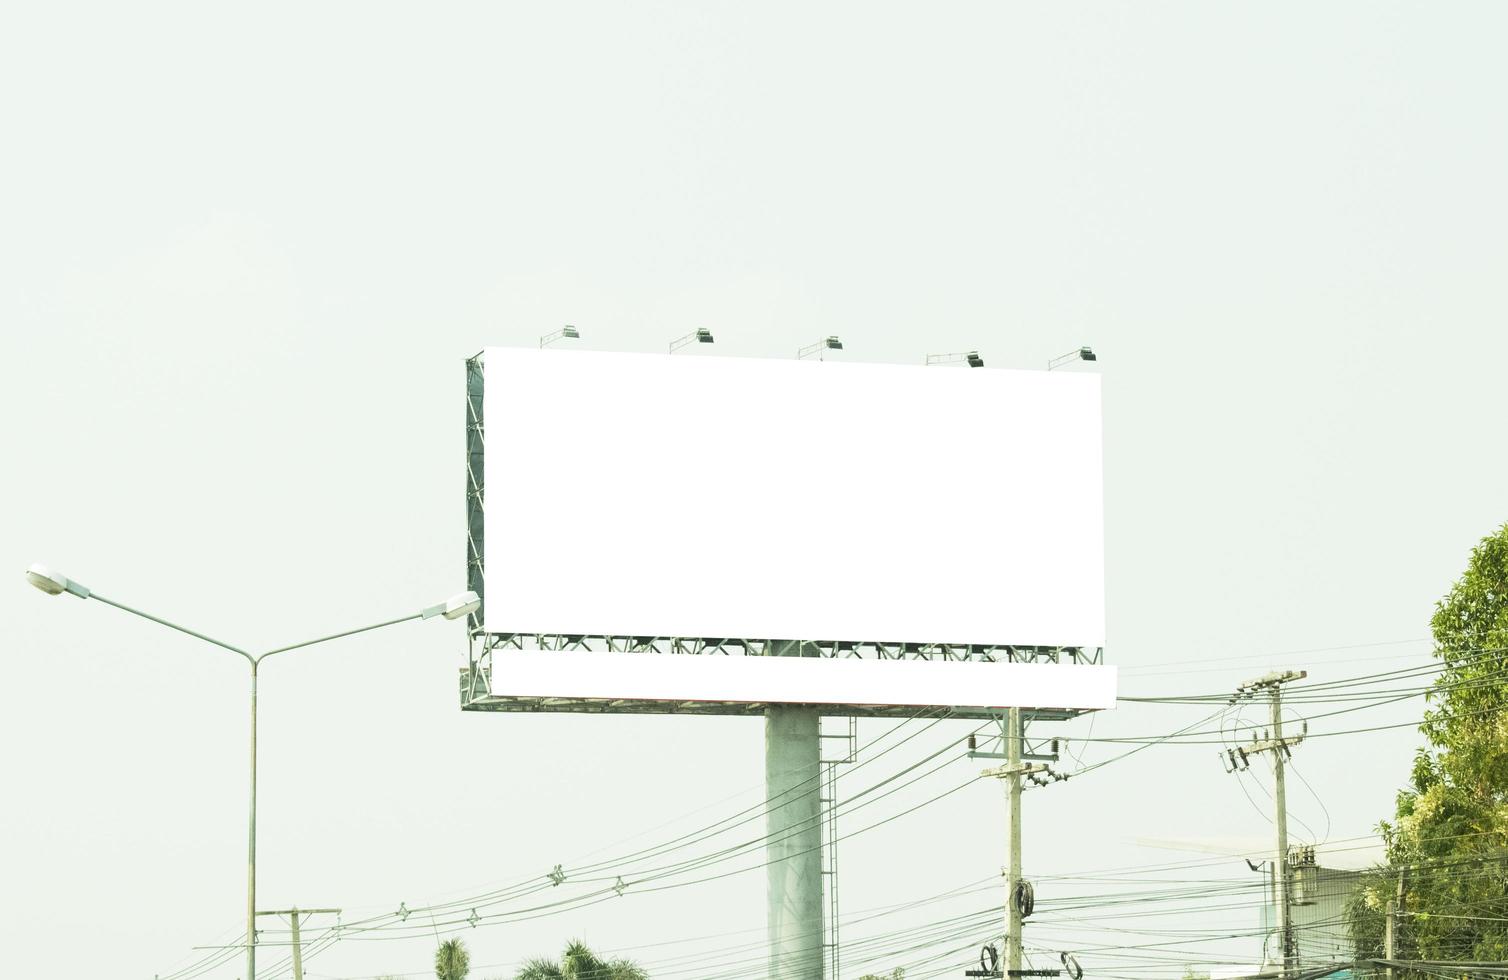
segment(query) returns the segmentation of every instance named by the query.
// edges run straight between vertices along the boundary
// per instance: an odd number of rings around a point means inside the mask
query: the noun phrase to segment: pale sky
[[[240,935],[245,886],[246,670],[238,658],[105,607],[28,589],[21,572],[41,560],[107,595],[243,645],[269,647],[412,611],[464,588],[463,358],[488,345],[525,345],[569,322],[590,350],[649,351],[704,325],[722,356],[779,357],[835,332],[849,361],[919,363],[927,352],[979,349],[990,366],[1041,367],[1049,357],[1091,343],[1104,379],[1108,657],[1128,694],[1219,691],[1278,666],[1328,680],[1426,662],[1428,616],[1479,540],[1508,518],[1508,461],[1502,452],[1508,142],[1501,4],[1018,4],[263,4],[240,12],[204,5],[17,5],[0,20],[0,261],[0,411],[10,463],[3,508],[5,663],[0,841],[0,973],[164,978]],[[455,686],[466,643],[460,625],[427,621],[269,661],[261,680],[260,905],[340,906],[348,919],[490,891],[581,860],[659,843],[758,801],[763,724],[741,719],[462,715]],[[1214,745],[1154,749],[1028,797],[1026,867],[1049,899],[1052,875],[1196,859],[1135,841],[1198,838],[1253,848],[1271,835],[1257,781],[1222,774]],[[763,938],[763,871],[464,933],[481,979],[578,937],[656,965],[688,950],[648,945],[741,930],[704,951]],[[990,878],[1004,861],[1002,794],[985,780],[839,846],[844,911],[904,903]],[[1389,813],[1418,737],[1408,728],[1308,741],[1295,760],[1324,803],[1291,787],[1292,812],[1323,839],[1359,838]],[[313,978],[432,973],[433,935],[389,941],[342,940],[305,964]],[[1092,736],[1163,734],[1199,719],[1185,708],[1126,706],[1093,720]],[[846,780],[866,787],[943,748],[973,726],[941,723]],[[979,767],[964,760],[846,819],[854,830],[924,802]],[[993,891],[880,920],[899,930],[999,901]],[[1313,731],[1409,721],[1415,702],[1312,723]],[[1041,927],[1036,941],[1052,950],[1137,941],[1086,927],[1073,936]],[[692,500],[718,488],[677,476],[664,489]],[[1250,940],[1221,947],[1234,960],[1261,955]],[[1123,750],[1086,742],[1086,765]],[[1089,736],[1087,718],[1050,733]],[[1254,928],[1255,906],[1223,921]],[[241,976],[238,956],[208,976]]]

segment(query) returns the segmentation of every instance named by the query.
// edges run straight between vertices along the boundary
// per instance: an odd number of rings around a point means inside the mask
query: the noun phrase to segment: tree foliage
[[[1382,956],[1386,904],[1402,895],[1395,936],[1396,958],[1495,961],[1508,960],[1508,527],[1507,523],[1475,547],[1466,571],[1437,605],[1431,623],[1436,655],[1444,665],[1431,690],[1421,730],[1429,742],[1414,758],[1408,787],[1397,795],[1394,819],[1379,825],[1388,858],[1352,900],[1347,914],[1358,957]]]
[[[883,976],[872,974],[867,974],[859,978],[859,980],[904,980],[904,969],[897,967],[889,974]]]
[[[528,960],[516,975],[515,980],[648,980],[648,974],[637,965],[626,959],[603,960],[579,940],[573,940],[567,944],[559,963],[548,959],[538,958]]]
[[[440,943],[435,952],[435,971],[437,980],[465,980],[470,968],[469,954],[463,941],[458,938],[451,938]]]

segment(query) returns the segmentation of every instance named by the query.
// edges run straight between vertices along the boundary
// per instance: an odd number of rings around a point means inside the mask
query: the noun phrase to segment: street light
[[[819,360],[823,359],[823,355],[826,350],[843,350],[843,345],[840,339],[835,334],[799,349],[797,355],[798,359],[804,359],[814,354],[818,355]]]
[[[669,342],[669,353],[673,353],[692,342],[709,344],[714,342],[714,337],[708,328],[698,328],[694,332]]]
[[[926,355],[925,364],[929,366],[937,364],[943,364],[965,362],[971,368],[982,367],[984,362],[977,351],[945,354],[932,354]]]
[[[467,591],[451,597],[443,603],[428,607],[421,611],[418,618],[429,619],[436,615],[440,615],[447,620],[453,620],[465,617],[477,611],[480,607],[480,600],[476,593],[471,591]]]
[[[416,619],[428,619],[439,616],[451,621],[466,616],[480,608],[480,600],[475,592],[467,591],[409,615],[253,654],[241,648],[107,598],[41,564],[33,564],[25,571],[28,582],[49,596],[68,593],[83,599],[93,599],[238,654],[246,660],[251,670],[250,800],[248,822],[248,884],[246,920],[246,977],[255,978],[256,813],[257,763],[257,699],[258,669],[261,661],[270,656]]]
[[[576,327],[572,325],[565,325],[562,329],[541,337],[539,343],[539,348],[544,348],[558,340],[563,339],[579,339],[579,333]]]
[[[1047,367],[1049,371],[1077,360],[1092,362],[1097,360],[1097,356],[1090,347],[1085,346],[1054,358],[1049,361]]]
[[[42,564],[33,564],[27,570],[26,577],[33,586],[50,595],[56,595],[67,591],[84,598],[88,598],[90,594],[88,589],[71,581],[65,577],[53,572]]]

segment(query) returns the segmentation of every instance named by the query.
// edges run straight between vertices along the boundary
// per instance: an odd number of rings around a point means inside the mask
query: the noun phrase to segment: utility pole
[[[1384,943],[1384,959],[1391,961],[1397,958],[1397,918],[1402,912],[1404,889],[1403,872],[1400,870],[1395,899],[1388,902],[1386,908]],[[1390,965],[1386,969],[1387,980],[1395,980],[1397,973],[1396,968]]]
[[[291,923],[291,936],[293,980],[303,980],[300,927],[302,917],[318,914],[341,914],[341,909],[300,909],[294,907],[286,910],[269,910],[256,913],[257,915],[288,916]]]
[[[1285,976],[1293,971],[1297,960],[1291,917],[1292,888],[1289,864],[1284,764],[1285,757],[1291,756],[1291,747],[1304,739],[1303,734],[1285,740],[1281,710],[1282,684],[1307,677],[1307,671],[1284,671],[1271,673],[1240,685],[1238,695],[1250,697],[1265,691],[1270,703],[1271,736],[1255,740],[1238,750],[1244,763],[1248,756],[1268,752],[1272,754],[1275,780],[1274,799],[1275,805],[1276,851],[1274,869],[1274,903],[1278,917],[1278,929],[1282,950],[1282,972]]]
[[[1384,941],[1384,958],[1390,961],[1394,959],[1396,954],[1395,933],[1396,903],[1390,899],[1386,906]],[[1390,964],[1386,969],[1387,980],[1393,980],[1396,971]]]
[[[1018,976],[1022,965],[1022,931],[1023,919],[1017,895],[1022,879],[1021,805],[1022,785],[1021,758],[1022,721],[1019,707],[1011,707],[1007,717],[1006,748],[1008,773],[1006,777],[1008,800],[1008,862],[1006,888],[1006,946],[1007,976]]]
[[[1276,842],[1279,882],[1279,922],[1283,956],[1283,970],[1285,974],[1294,969],[1294,947],[1291,917],[1291,875],[1288,858],[1287,821],[1284,756],[1287,746],[1282,742],[1281,691],[1280,682],[1269,686],[1274,749],[1273,753]]]
[[[1023,919],[1029,914],[1033,903],[1030,884],[1024,881],[1022,873],[1022,843],[1021,800],[1023,775],[1038,779],[1035,774],[1049,770],[1047,765],[1023,762],[1024,727],[1020,708],[1010,708],[1002,724],[1005,765],[983,770],[981,776],[1000,778],[1004,783],[1007,796],[1007,867],[1005,871],[1005,971],[983,970],[983,974],[1011,977],[1022,977],[1022,941]],[[1002,758],[998,755],[973,751],[972,735],[970,741],[970,758]],[[1054,755],[1046,756],[1034,752],[1030,754],[1033,759],[1055,758],[1056,744],[1054,739]]]

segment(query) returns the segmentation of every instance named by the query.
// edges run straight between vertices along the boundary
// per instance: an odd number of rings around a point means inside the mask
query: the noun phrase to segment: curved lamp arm
[[[29,583],[50,596],[66,593],[85,599],[94,599],[137,616],[241,655],[253,666],[265,657],[417,619],[427,619],[442,615],[447,620],[459,619],[474,612],[480,607],[480,598],[472,591],[463,592],[443,602],[406,616],[356,628],[277,648],[255,655],[242,648],[108,598],[40,564],[32,564],[25,573]]]

